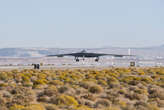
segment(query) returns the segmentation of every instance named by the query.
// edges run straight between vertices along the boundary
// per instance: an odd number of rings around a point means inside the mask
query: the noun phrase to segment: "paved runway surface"
[[[139,60],[123,58],[116,58],[114,59],[110,58],[102,57],[99,62],[95,62],[94,59],[85,59],[84,62],[81,58],[80,62],[76,62],[75,63],[74,58],[70,57],[66,58],[55,58],[57,57],[51,58],[44,57],[42,58],[0,58],[0,69],[31,69],[34,67],[30,65],[34,63],[36,63],[40,64],[41,63],[45,66],[41,66],[41,69],[59,68],[70,68],[87,67],[109,67],[113,66],[120,67],[126,67],[130,66],[130,62],[136,62],[136,66],[150,67],[151,66],[164,66],[164,60]]]

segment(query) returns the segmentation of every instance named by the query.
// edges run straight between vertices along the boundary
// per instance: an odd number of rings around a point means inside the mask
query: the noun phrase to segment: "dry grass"
[[[77,69],[43,70],[18,70],[4,71],[0,71],[0,110],[160,110],[164,105],[164,68],[160,67],[161,68],[118,68],[96,69]]]

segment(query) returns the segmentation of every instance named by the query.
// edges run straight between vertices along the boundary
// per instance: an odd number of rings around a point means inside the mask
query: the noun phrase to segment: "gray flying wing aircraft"
[[[75,57],[76,62],[79,62],[80,61],[79,58],[80,57],[84,58],[82,59],[84,60],[86,58],[96,58],[95,61],[98,62],[99,61],[99,57],[104,56],[111,56],[118,57],[131,56],[135,56],[133,55],[125,55],[115,54],[111,54],[97,53],[89,53],[84,50],[83,51],[75,53],[65,54],[50,55],[46,56],[49,57],[56,57],[54,56],[58,57],[71,56]]]

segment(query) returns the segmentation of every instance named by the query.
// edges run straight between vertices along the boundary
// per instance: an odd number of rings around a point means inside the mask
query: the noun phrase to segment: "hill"
[[[48,55],[54,54],[69,53],[74,52],[78,52],[84,49],[82,48],[1,48],[0,51],[0,57],[42,57]],[[131,54],[134,54],[144,58],[151,58],[164,57],[164,45],[160,46],[149,47],[137,48],[131,48]],[[89,52],[108,53],[121,54],[128,54],[128,49],[130,48],[113,47],[104,47],[102,48],[91,48],[85,49]]]

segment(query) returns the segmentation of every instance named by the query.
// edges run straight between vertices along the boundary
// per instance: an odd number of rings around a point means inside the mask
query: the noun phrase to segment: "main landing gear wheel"
[[[97,58],[96,57],[95,62],[98,62],[99,60],[99,58]]]
[[[79,59],[76,59],[76,62],[79,62]]]

